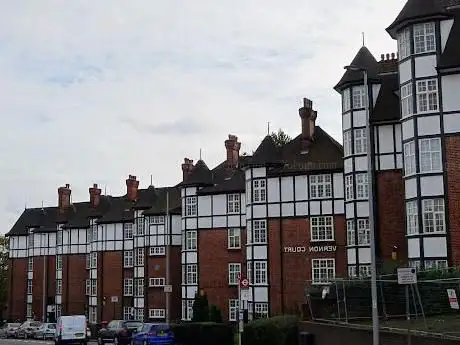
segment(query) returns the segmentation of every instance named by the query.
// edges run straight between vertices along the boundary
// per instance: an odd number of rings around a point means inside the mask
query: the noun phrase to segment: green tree
[[[205,322],[209,321],[209,305],[208,298],[206,294],[197,292],[195,295],[195,297],[193,305],[193,310],[192,321],[195,322]]]
[[[8,287],[8,239],[4,236],[0,236],[0,320],[5,319],[3,314],[6,306],[7,301]]]
[[[277,146],[280,147],[284,146],[287,143],[292,140],[290,136],[285,133],[282,129],[279,129],[277,133],[275,132],[273,132],[270,134],[274,141]]]

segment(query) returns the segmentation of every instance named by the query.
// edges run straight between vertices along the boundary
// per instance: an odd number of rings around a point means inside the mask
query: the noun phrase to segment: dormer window
[[[429,23],[423,23],[414,25],[414,50],[416,54],[422,53],[433,52],[436,50],[435,26],[433,22]]]

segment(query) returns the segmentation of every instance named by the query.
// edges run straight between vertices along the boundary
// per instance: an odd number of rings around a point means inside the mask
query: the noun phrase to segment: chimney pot
[[[93,187],[90,187],[89,190],[90,200],[90,204],[95,208],[97,207],[100,201],[101,189],[99,189],[97,184],[93,184]]]
[[[237,136],[230,134],[228,136],[228,140],[225,140],[225,144],[227,156],[226,162],[229,167],[236,167],[238,166],[239,156],[239,152],[241,145],[242,144],[238,142],[238,140]]]
[[[137,197],[139,182],[136,177],[137,176],[131,175],[130,174],[127,180],[126,179],[127,192],[127,196],[128,200],[132,201],[136,201]]]
[[[317,116],[317,112],[313,110],[312,106],[313,102],[305,97],[304,99],[304,106],[299,109],[299,114],[301,118],[302,134],[302,146],[310,146],[313,141],[313,139],[315,128],[315,123]]]
[[[184,158],[184,163],[181,165],[183,173],[183,181],[186,181],[187,178],[192,171],[194,166],[193,164],[193,160],[186,158]]]
[[[70,184],[65,184],[65,186],[61,187],[58,188],[58,208],[60,213],[63,213],[70,205],[70,199],[71,195]]]
[[[390,56],[390,55],[388,52],[386,55],[386,60],[389,60]]]

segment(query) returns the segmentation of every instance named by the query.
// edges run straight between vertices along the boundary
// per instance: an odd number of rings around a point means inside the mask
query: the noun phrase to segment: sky
[[[123,195],[126,191],[125,181],[129,174],[137,176],[141,188],[147,187],[152,179],[154,186],[176,185],[182,179],[181,164],[185,157],[198,161],[201,148],[202,158],[211,168],[225,159],[224,141],[230,133],[239,137],[242,152],[252,153],[267,133],[281,128],[292,137],[300,133],[299,109],[303,96],[311,99],[318,113],[317,124],[341,142],[340,96],[332,89],[344,73],[343,66],[350,63],[362,44],[362,32],[365,32],[365,44],[379,61],[382,53],[396,52],[396,42],[384,31],[403,7],[405,0],[370,1],[366,0],[218,0],[187,1],[183,0],[80,0],[72,1],[50,0],[19,0],[3,2],[0,14],[0,117],[2,132],[0,139],[0,234],[8,231],[25,208],[57,205],[57,188],[67,183],[71,185],[73,202],[89,200],[88,189],[95,182],[109,195]]]

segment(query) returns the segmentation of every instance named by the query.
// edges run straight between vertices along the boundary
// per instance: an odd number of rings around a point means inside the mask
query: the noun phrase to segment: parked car
[[[79,343],[83,345],[87,345],[89,340],[87,334],[87,320],[85,315],[73,315],[69,316],[62,316],[58,318],[56,325],[56,330],[54,336],[55,345],[60,345],[64,343]]]
[[[40,327],[42,323],[37,321],[25,321],[24,323],[20,325],[16,331],[15,336],[18,338],[25,338],[23,339],[31,338],[36,330]]]
[[[17,330],[21,324],[19,323],[5,323],[0,330],[0,337],[3,338],[7,338],[14,337],[16,333]]]
[[[131,343],[131,338],[134,333],[144,324],[140,321],[122,320],[113,320],[109,322],[106,328],[103,328],[98,332],[97,341],[99,345],[103,345],[105,343],[112,343],[112,342],[116,345],[126,345]]]
[[[174,335],[167,324],[163,323],[145,323],[138,333],[133,335],[132,340],[132,345],[174,345]]]
[[[33,334],[33,338],[36,339],[42,339],[44,340],[49,339],[53,339],[56,331],[56,324],[54,323],[43,323]]]

